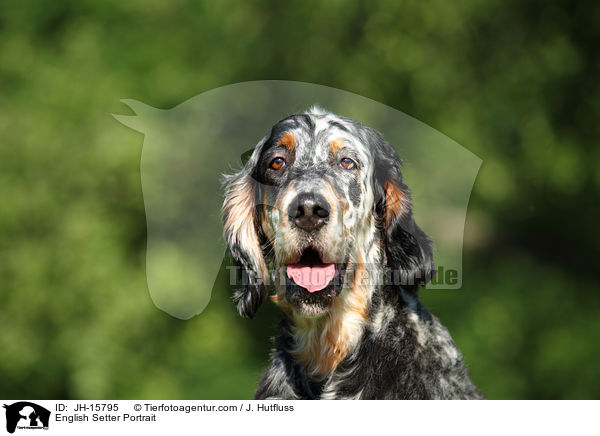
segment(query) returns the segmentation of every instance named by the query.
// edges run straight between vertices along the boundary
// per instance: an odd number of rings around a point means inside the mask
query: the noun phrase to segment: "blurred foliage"
[[[202,315],[185,322],[170,317],[153,306],[145,282],[145,221],[139,170],[142,136],[120,125],[109,114],[127,112],[118,99],[130,97],[166,109],[210,88],[247,80],[279,79],[312,82],[348,90],[397,108],[438,129],[484,159],[473,193],[466,225],[463,289],[459,291],[423,291],[424,303],[448,326],[469,364],[472,378],[488,398],[596,398],[600,396],[599,297],[596,274],[600,234],[597,230],[597,201],[599,192],[600,62],[598,55],[600,8],[599,2],[466,0],[462,1],[286,2],[96,1],[89,0],[52,2],[4,0],[0,8],[0,397],[13,398],[249,398],[268,357],[267,336],[276,331],[277,313],[267,304],[253,322],[238,318],[223,285]]]

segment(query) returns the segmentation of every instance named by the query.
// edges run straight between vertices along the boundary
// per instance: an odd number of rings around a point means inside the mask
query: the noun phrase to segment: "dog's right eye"
[[[284,159],[280,157],[276,157],[271,161],[270,166],[271,169],[278,170],[282,168],[286,165],[285,159]]]
[[[350,169],[354,169],[356,166],[356,164],[352,159],[348,158],[344,158],[340,160],[339,164],[342,168],[350,170]]]

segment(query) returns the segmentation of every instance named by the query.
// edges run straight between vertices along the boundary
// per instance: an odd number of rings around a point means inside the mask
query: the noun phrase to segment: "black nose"
[[[318,229],[324,225],[327,221],[329,216],[330,207],[324,197],[318,194],[312,193],[302,193],[297,196],[290,205],[288,213],[291,221],[300,228],[307,231],[313,231]]]

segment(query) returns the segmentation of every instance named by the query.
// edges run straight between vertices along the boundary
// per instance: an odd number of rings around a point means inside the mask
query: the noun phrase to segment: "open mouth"
[[[287,277],[306,290],[311,293],[317,292],[325,289],[334,278],[336,273],[336,265],[333,263],[323,263],[319,254],[314,248],[308,248],[302,254],[300,260],[296,263],[287,266]]]
[[[286,291],[286,300],[301,313],[308,315],[319,315],[323,313],[330,307],[337,296],[342,292],[348,259],[341,263],[324,263],[319,251],[311,247],[304,250],[299,260],[292,264],[287,264]]]

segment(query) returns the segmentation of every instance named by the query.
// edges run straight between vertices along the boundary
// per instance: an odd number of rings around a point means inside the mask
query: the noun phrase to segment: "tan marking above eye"
[[[329,148],[331,153],[335,153],[344,147],[345,145],[344,141],[340,138],[335,138],[329,142]]]
[[[281,137],[279,141],[279,145],[281,145],[287,148],[290,152],[294,150],[296,143],[295,137],[290,133],[286,133]]]

